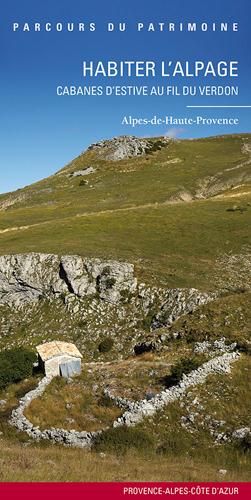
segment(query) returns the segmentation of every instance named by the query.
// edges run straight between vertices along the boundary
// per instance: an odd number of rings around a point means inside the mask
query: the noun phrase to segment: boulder
[[[68,173],[68,177],[80,177],[89,175],[93,173],[95,173],[96,169],[94,167],[90,166],[81,170],[75,171],[69,174]]]

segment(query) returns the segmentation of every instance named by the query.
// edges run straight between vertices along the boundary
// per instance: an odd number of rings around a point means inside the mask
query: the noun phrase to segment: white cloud
[[[164,135],[167,137],[172,138],[177,138],[184,130],[181,128],[172,128],[168,129]]]

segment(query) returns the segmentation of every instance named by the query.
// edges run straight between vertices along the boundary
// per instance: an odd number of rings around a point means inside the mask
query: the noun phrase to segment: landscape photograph
[[[0,497],[43,500],[50,497],[100,500],[163,495],[208,499],[230,495],[239,500],[250,497],[251,461],[251,166],[250,90],[251,68],[249,0],[171,1],[126,0],[58,1],[13,0],[2,5],[0,20],[1,73],[0,154]]]
[[[0,194],[0,481],[86,482],[93,481],[231,481],[246,482],[250,479],[251,419],[250,389],[251,317],[251,133],[229,133],[189,139],[169,136],[119,135],[90,144],[75,158],[48,176],[21,188]]]

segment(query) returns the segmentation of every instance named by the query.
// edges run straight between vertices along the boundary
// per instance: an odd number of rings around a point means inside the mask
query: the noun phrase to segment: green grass
[[[117,162],[109,162],[101,159],[92,151],[88,151],[74,160],[57,174],[11,194],[1,196],[1,200],[23,196],[23,200],[0,212],[0,254],[19,252],[42,251],[62,254],[69,253],[106,258],[110,257],[135,262],[141,278],[151,283],[158,276],[158,282],[166,286],[214,287],[214,279],[210,280],[217,256],[227,252],[239,253],[250,240],[251,207],[247,204],[251,202],[249,154],[241,152],[244,142],[250,142],[250,136],[246,134],[196,140],[172,141],[160,150],[152,154]],[[206,196],[210,196],[219,193],[229,196],[187,203],[169,203],[183,191],[193,196],[201,192]],[[89,181],[87,186],[79,186],[79,178],[68,177],[69,173],[93,164],[97,171],[84,178]],[[228,211],[237,201],[247,210],[242,213]],[[31,228],[1,233],[1,230],[27,225]],[[239,194],[241,198],[229,198]]]
[[[130,400],[144,399],[149,392],[156,394],[164,388],[163,380],[173,362],[185,353],[191,353],[190,349],[181,344],[178,348],[170,349],[167,353],[159,355],[148,354],[123,360],[108,363],[84,364],[81,374],[73,379],[69,385],[65,379],[57,377],[49,385],[43,395],[32,402],[24,414],[35,424],[43,428],[58,427],[69,429],[92,431],[108,427],[121,415],[122,411],[104,396],[104,391],[108,386],[114,395],[126,398]]]
[[[28,187],[13,193],[12,197],[24,195],[24,199],[20,201],[1,214],[0,228],[39,222],[55,218],[59,219],[79,213],[113,209],[150,203],[162,203],[170,199],[181,190],[195,194],[200,187],[202,181],[209,178],[217,184],[221,184],[230,180],[236,185],[244,170],[248,181],[249,166],[230,171],[228,170],[247,160],[249,156],[241,152],[243,141],[241,136],[226,136],[219,138],[211,138],[194,141],[187,140],[169,143],[166,147],[153,154],[116,162],[110,162],[98,159],[93,152],[87,152],[76,159],[57,175],[52,176]],[[68,177],[69,172],[81,169],[91,164],[96,168],[96,172],[83,178],[88,181],[88,186],[79,186],[80,177],[72,178]],[[245,140],[250,140],[247,134]],[[224,191],[223,184],[220,191]],[[8,198],[8,194],[2,198]]]
[[[232,366],[231,375],[211,375],[204,384],[189,390],[180,402],[171,403],[153,417],[145,419],[143,423],[136,427],[150,433],[156,444],[156,452],[168,457],[187,456],[192,460],[200,457],[201,463],[216,464],[231,472],[231,470],[247,471],[250,466],[250,455],[243,453],[237,442],[215,445],[215,438],[210,434],[209,421],[214,420],[223,421],[217,432],[231,433],[239,427],[250,426],[250,400],[249,396],[250,378],[250,368],[251,360],[250,356],[243,356]],[[188,428],[182,427],[182,418],[194,413],[194,420],[190,422]]]
[[[9,425],[8,420],[10,418],[11,412],[14,408],[18,406],[19,399],[25,395],[28,392],[36,387],[42,375],[38,376],[34,376],[24,380],[18,383],[9,385],[6,389],[0,391],[0,400],[5,401],[5,403],[0,405],[0,440],[4,438],[10,443],[14,444],[23,442],[26,443],[29,439],[26,433],[20,432],[15,428]]]
[[[212,201],[208,200],[185,204],[172,205],[121,212],[80,217],[57,221],[52,221],[45,225],[35,227],[22,231],[0,234],[1,254],[36,251],[63,254],[76,254],[95,257],[112,258],[134,262],[145,277],[150,278],[150,274],[157,275],[160,283],[166,286],[174,286],[210,288],[214,288],[214,282],[211,278],[215,265],[216,259],[221,255],[229,252],[240,253],[245,245],[250,242],[251,208],[244,213],[236,212],[227,212],[229,201]],[[148,266],[151,261],[151,274]]]
[[[182,317],[172,324],[169,333],[177,332],[189,342],[193,343],[197,341],[202,341],[206,339],[211,340],[219,339],[219,336],[225,336],[228,342],[241,341],[251,341],[251,295],[249,291],[245,293],[238,293],[224,296],[212,302],[200,307],[191,314]]]
[[[236,458],[235,465],[229,468],[226,476],[222,476],[219,471],[227,462],[215,451],[215,458],[213,462],[206,459],[203,463],[200,458],[191,459],[187,456],[150,456],[140,455],[133,450],[124,455],[119,456],[111,453],[99,454],[77,449],[69,449],[57,446],[45,447],[31,445],[13,444],[3,439],[0,450],[0,481],[30,482],[35,481],[45,481],[58,482],[75,481],[79,482],[92,481],[174,481],[248,481],[250,477],[249,464],[247,457],[242,455]]]

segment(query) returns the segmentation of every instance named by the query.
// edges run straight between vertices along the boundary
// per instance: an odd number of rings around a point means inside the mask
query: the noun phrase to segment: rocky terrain
[[[117,161],[131,158],[144,155],[154,150],[152,142],[146,139],[141,139],[137,137],[133,136],[121,136],[115,138],[111,140],[105,140],[91,145],[89,148],[90,151],[95,151],[98,155],[104,159],[112,161]],[[162,138],[162,141],[159,141],[157,148],[161,149],[161,146],[167,145],[170,140],[169,138]]]
[[[134,274],[134,266],[128,263],[84,258],[77,256],[56,256],[58,255],[33,253],[4,256],[0,257],[0,307],[2,311],[0,338],[2,344],[11,347],[13,343],[13,334],[20,332],[19,338],[16,339],[17,345],[34,345],[40,337],[38,324],[43,324],[42,331],[46,331],[43,341],[58,337],[73,338],[78,346],[91,358],[95,344],[106,335],[114,339],[116,348],[113,355],[116,356],[116,350],[125,355],[134,351],[135,346],[146,350],[158,348],[158,342],[166,338],[164,334],[160,339],[156,334],[154,341],[147,342],[147,332],[157,330],[163,326],[169,327],[175,320],[216,298],[215,292],[210,294],[194,289],[166,289],[148,286],[138,282]],[[51,311],[52,317],[48,323],[47,303]],[[19,320],[21,313],[23,318],[23,325],[20,331]],[[63,314],[65,322],[57,318]],[[85,333],[78,336],[83,329]],[[37,320],[33,322],[35,315]]]
[[[103,262],[98,259],[84,259],[79,256],[62,256],[61,258],[55,255],[31,253],[33,254],[0,256],[0,304],[4,304],[13,305],[17,307],[25,303],[37,301],[42,297],[57,296],[60,294],[72,293],[77,297],[87,297],[99,294],[100,298],[112,303],[116,303],[121,297],[120,292],[124,290],[128,293],[133,293],[137,287],[137,282],[133,275],[133,265],[126,263],[121,263],[113,261],[109,261]]]

